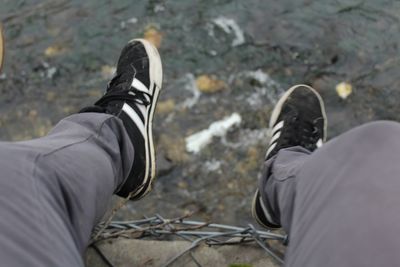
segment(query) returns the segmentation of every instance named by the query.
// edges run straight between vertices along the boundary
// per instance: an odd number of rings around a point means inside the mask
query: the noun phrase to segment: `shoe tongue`
[[[125,72],[125,73],[120,74],[116,74],[112,79],[109,84],[108,89],[107,91],[111,89],[120,91],[129,89],[131,86],[133,79],[133,75]]]

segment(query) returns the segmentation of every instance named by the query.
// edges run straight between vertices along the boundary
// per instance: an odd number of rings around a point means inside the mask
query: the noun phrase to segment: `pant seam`
[[[61,150],[74,145],[78,144],[83,143],[89,140],[95,136],[97,137],[101,131],[104,125],[110,120],[114,119],[116,117],[110,117],[108,118],[102,122],[102,123],[95,132],[96,132],[95,134],[91,134],[86,138],[82,140],[68,144],[45,153],[39,153],[35,160],[34,164],[35,163],[37,162],[37,157],[41,156],[41,157],[45,157],[50,155]]]

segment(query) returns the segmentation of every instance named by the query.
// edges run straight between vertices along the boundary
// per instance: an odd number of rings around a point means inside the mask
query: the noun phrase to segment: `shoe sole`
[[[323,142],[325,142],[327,137],[327,119],[324,102],[323,102],[322,98],[316,90],[309,86],[300,84],[301,85],[296,85],[287,90],[278,101],[273,110],[269,123],[269,128],[272,129],[276,123],[282,109],[283,105],[288,98],[294,90],[301,87],[305,87],[311,90],[317,97],[319,101],[322,113],[324,120],[324,125]],[[252,203],[252,214],[258,223],[264,227],[270,229],[274,229],[281,228],[278,226],[266,225],[259,217],[256,210],[257,201],[258,201],[257,195],[259,194],[259,190],[257,189],[253,198]]]
[[[131,197],[132,200],[137,200],[143,197],[149,193],[152,189],[153,183],[155,179],[156,168],[155,151],[154,147],[152,126],[153,118],[157,103],[158,99],[162,86],[162,82],[163,76],[161,59],[159,54],[157,48],[148,41],[143,39],[134,39],[129,42],[140,42],[144,47],[146,51],[149,61],[150,89],[152,88],[153,92],[152,93],[153,98],[152,100],[152,104],[148,112],[148,119],[145,124],[146,133],[145,140],[146,161],[145,172],[145,176],[142,183],[139,187],[140,189],[133,195]]]
[[[257,223],[265,228],[273,230],[281,228],[281,226],[279,225],[275,225],[271,223],[267,222],[264,222],[260,219],[256,210],[257,201],[258,201],[259,190],[257,189],[253,198],[252,203],[252,214],[253,218],[257,221]]]

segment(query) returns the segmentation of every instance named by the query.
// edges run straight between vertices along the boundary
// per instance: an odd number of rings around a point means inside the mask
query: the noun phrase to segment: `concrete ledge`
[[[120,238],[100,242],[96,245],[107,258],[114,266],[123,267],[141,266],[152,267],[164,266],[170,259],[177,255],[190,246],[191,242],[181,241],[156,241],[148,240],[126,239]],[[261,248],[254,244],[245,244],[241,245],[224,246],[216,247],[218,246],[209,247],[205,245],[201,245],[197,248],[193,250],[192,254],[199,264],[203,266],[226,267],[232,265],[258,267],[275,267],[280,266],[270,258]],[[109,267],[96,251],[92,248],[89,248],[86,254],[86,266],[91,267]],[[172,266],[196,267],[196,264],[188,252],[176,261]]]

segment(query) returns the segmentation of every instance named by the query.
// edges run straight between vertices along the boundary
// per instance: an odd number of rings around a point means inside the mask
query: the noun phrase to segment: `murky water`
[[[131,38],[145,36],[159,45],[164,67],[164,89],[155,123],[155,132],[159,158],[159,178],[154,191],[148,197],[125,208],[123,216],[133,218],[160,213],[166,216],[180,215],[187,210],[197,210],[196,217],[225,223],[240,224],[251,222],[250,205],[268,139],[267,122],[274,102],[287,87],[295,83],[307,83],[313,85],[326,100],[331,132],[331,137],[358,124],[375,119],[400,119],[399,60],[400,2],[391,0],[337,1],[208,0],[197,2],[180,0],[160,1],[99,0],[79,1],[28,1],[2,0],[0,4],[0,18],[4,25],[7,51],[4,71],[0,77],[0,137],[4,140],[20,140],[44,135],[58,120],[93,102],[101,95],[122,47]],[[240,116],[240,123],[234,125],[224,134],[216,134],[197,154],[187,151],[186,138],[209,127],[213,122],[223,120],[235,113]],[[352,85],[352,92],[347,99],[340,98],[334,87],[344,80]]]

